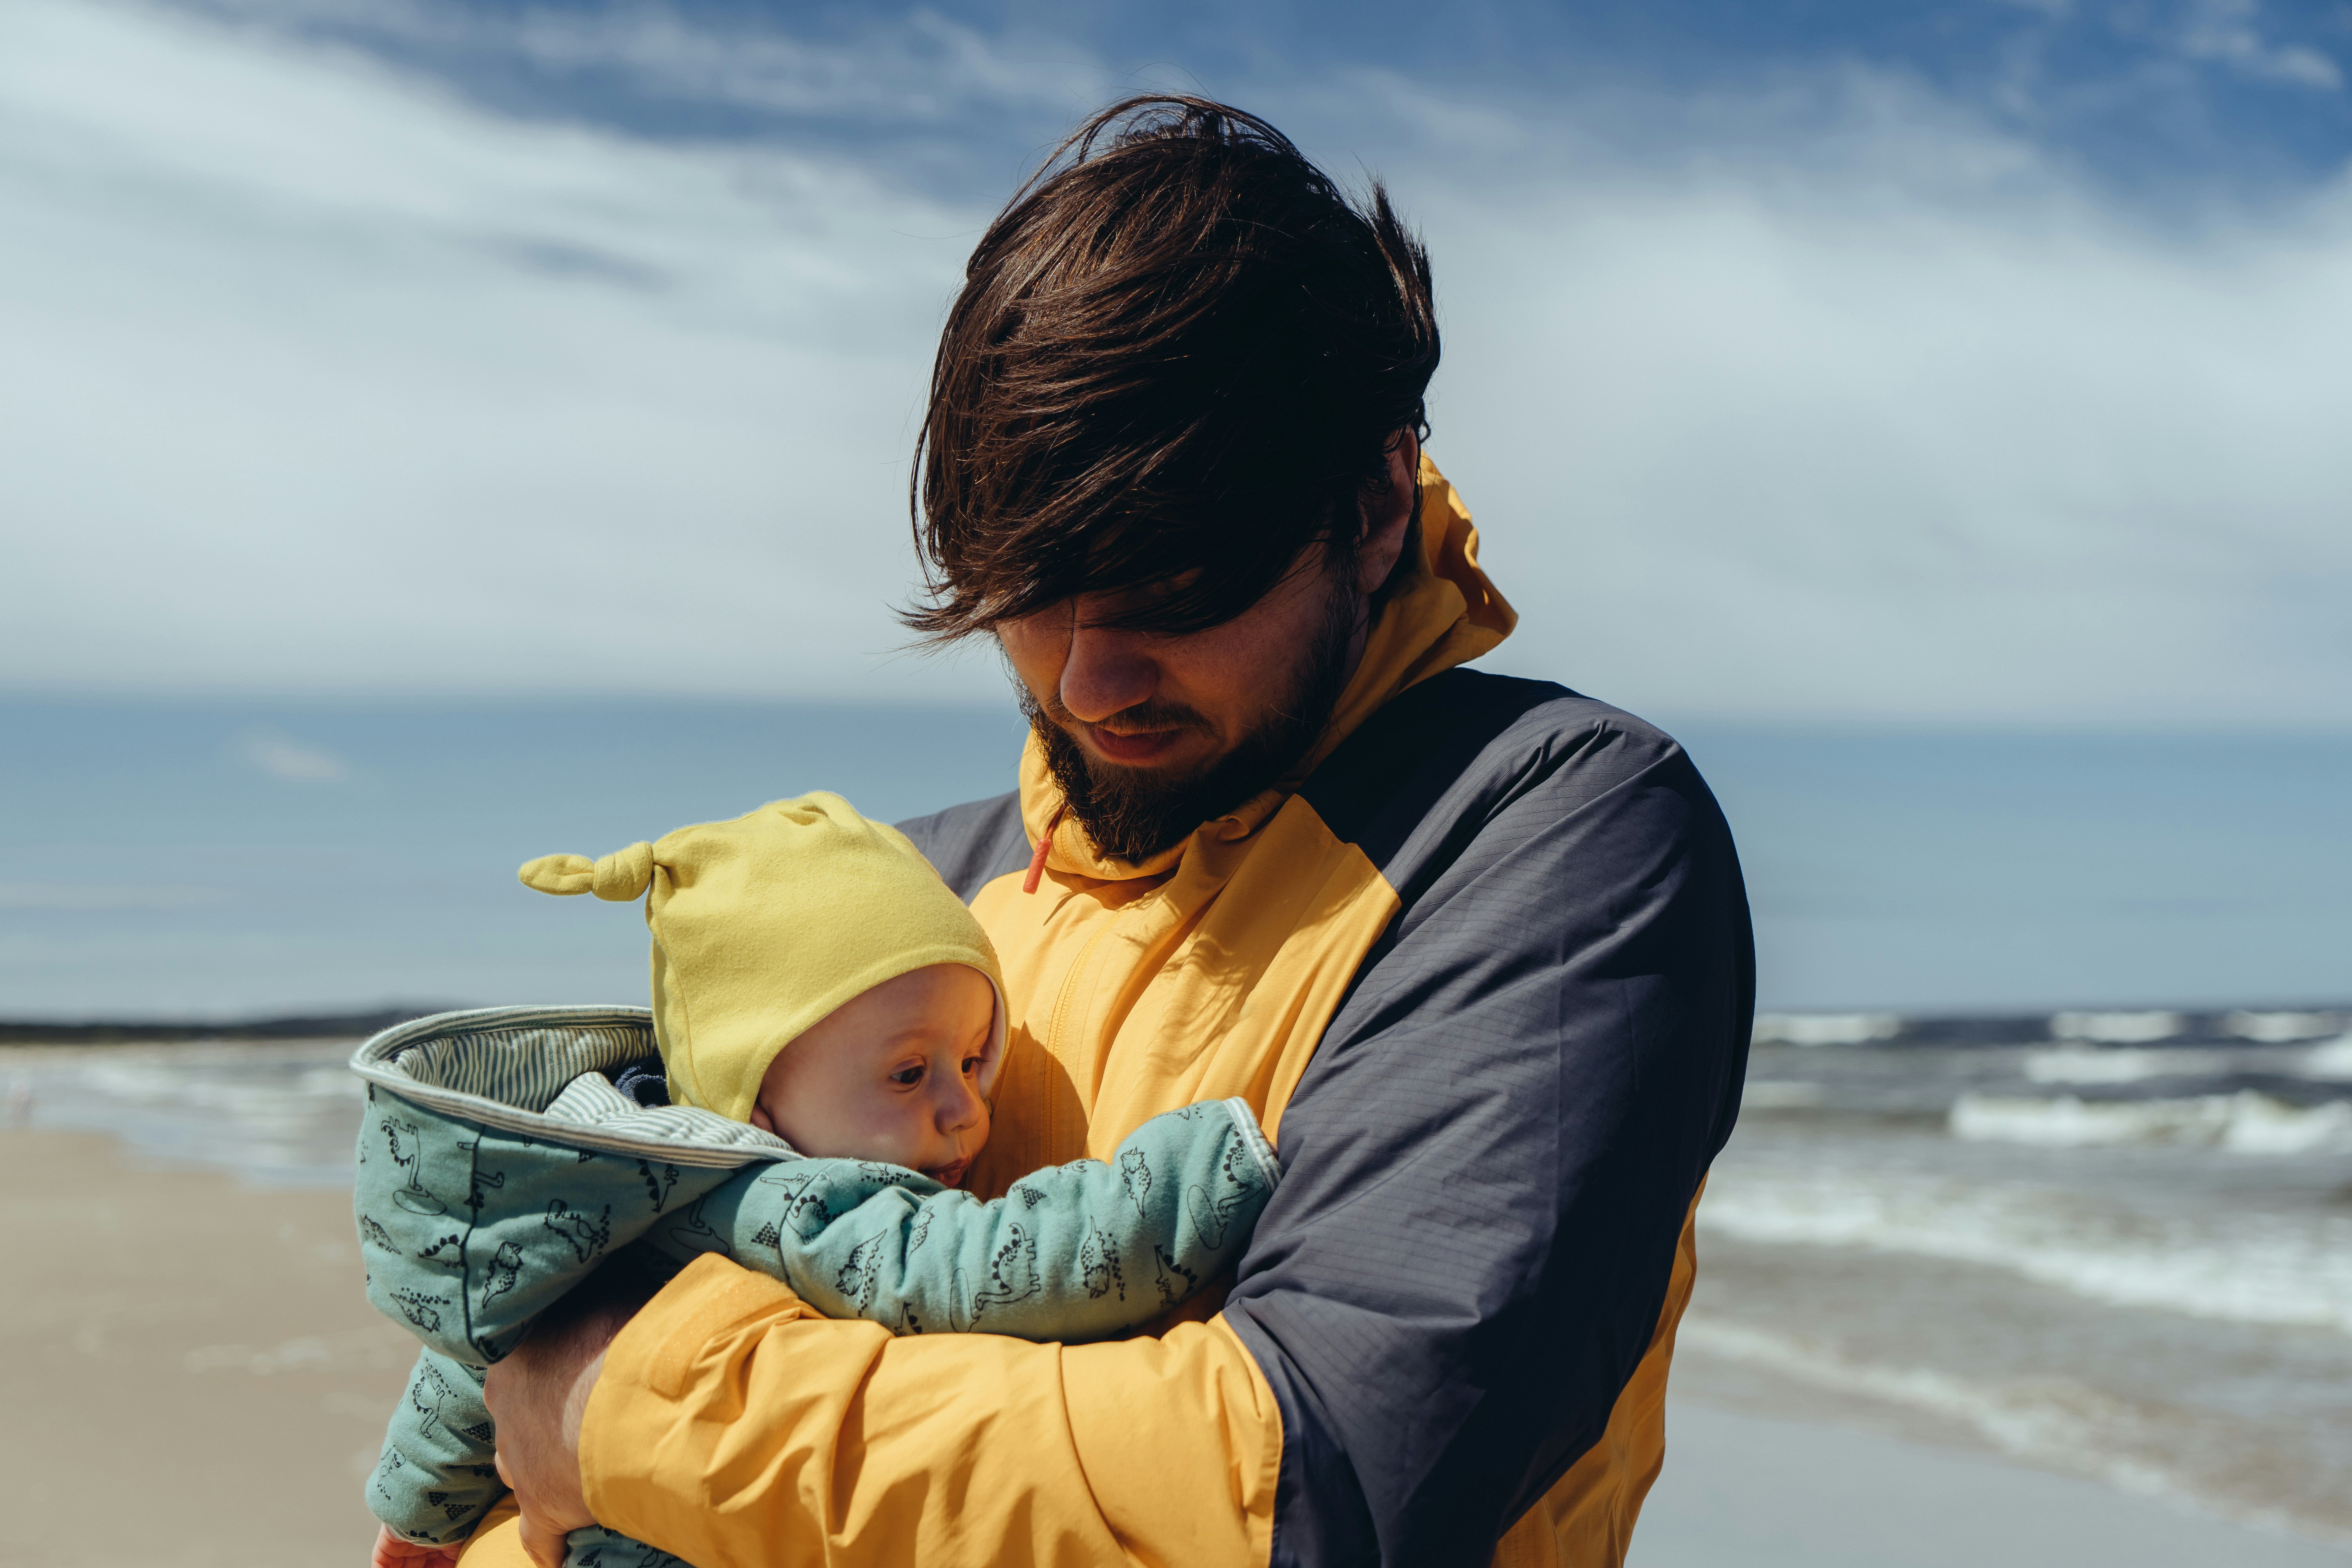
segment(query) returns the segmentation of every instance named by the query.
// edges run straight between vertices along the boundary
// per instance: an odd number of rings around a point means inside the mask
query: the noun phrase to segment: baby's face
[[[994,991],[984,975],[965,964],[939,964],[909,972],[861,994],[794,1038],[766,1072],[751,1121],[809,1155],[879,1161],[916,1170],[950,1186],[958,1184],[989,1136],[990,1118],[976,1080],[994,1022]]]

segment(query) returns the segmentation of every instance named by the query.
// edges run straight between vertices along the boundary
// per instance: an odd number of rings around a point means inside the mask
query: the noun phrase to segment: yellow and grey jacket
[[[1067,1347],[977,1334],[895,1338],[879,1324],[822,1319],[779,1282],[714,1257],[694,1262],[614,1342],[588,1407],[581,1452],[588,1500],[600,1521],[706,1568],[809,1563],[1618,1563],[1662,1454],[1665,1371],[1694,1268],[1689,1215],[1736,1114],[1754,989],[1748,915],[1728,828],[1686,754],[1654,727],[1559,686],[1457,668],[1499,643],[1515,616],[1478,567],[1471,521],[1443,478],[1424,465],[1420,552],[1302,776],[1251,800],[1146,864],[1103,858],[1069,820],[1032,743],[1016,793],[901,826],[977,912],[1003,962],[1011,1026],[992,1141],[971,1184],[985,1197],[1037,1167],[1108,1152],[1150,1116],[1202,1100],[1244,1099],[1278,1145],[1284,1178],[1223,1296],[1144,1337]],[[1020,870],[1049,833],[1045,880],[1026,894]]]

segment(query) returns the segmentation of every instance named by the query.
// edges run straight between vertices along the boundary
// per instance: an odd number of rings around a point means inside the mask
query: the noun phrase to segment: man
[[[1156,1335],[1074,1348],[955,1333],[912,1337],[811,1315],[785,1287],[715,1258],[697,1262],[651,1299],[585,1312],[491,1373],[502,1458],[541,1553],[591,1517],[708,1568],[800,1563],[1618,1563],[1662,1454],[1664,1373],[1694,1268],[1689,1215],[1735,1115],[1753,996],[1748,912],[1727,828],[1687,757],[1655,729],[1560,687],[1457,668],[1498,644],[1516,618],[1478,566],[1469,516],[1418,448],[1438,345],[1426,260],[1379,192],[1352,206],[1270,126],[1197,99],[1122,103],[1084,127],[982,238],[942,340],[916,480],[929,598],[909,619],[929,636],[994,635],[1034,721],[1017,792],[905,826],[985,923],[1003,962],[1013,1030],[990,1142],[970,1184],[992,1196],[1028,1169],[1105,1152],[1151,1114],[1213,1096],[1244,1095],[1277,1143],[1286,1175],[1230,1288]],[[513,1527],[477,1538],[473,1568],[518,1561]],[[1133,1258],[1124,1286],[1150,1290],[1158,1260]]]

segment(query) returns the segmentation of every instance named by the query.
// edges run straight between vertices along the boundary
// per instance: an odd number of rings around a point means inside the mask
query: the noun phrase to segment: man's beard
[[[1181,841],[1202,824],[1223,815],[1279,780],[1307,753],[1322,732],[1346,683],[1349,649],[1357,626],[1359,599],[1335,580],[1321,626],[1287,692],[1259,724],[1221,758],[1181,775],[1096,762],[1064,726],[1076,721],[1063,710],[1058,720],[1016,679],[1020,700],[1068,809],[1103,855],[1139,863]],[[1202,730],[1208,726],[1197,712],[1181,705],[1149,700],[1113,716],[1125,731]]]

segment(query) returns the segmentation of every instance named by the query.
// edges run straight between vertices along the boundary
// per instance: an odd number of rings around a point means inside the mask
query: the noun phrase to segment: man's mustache
[[[1040,706],[1047,718],[1066,731],[1102,728],[1120,733],[1156,732],[1188,730],[1213,733],[1213,726],[1199,712],[1183,704],[1159,699],[1148,700],[1091,723],[1078,720],[1063,705],[1056,691],[1048,693]]]

